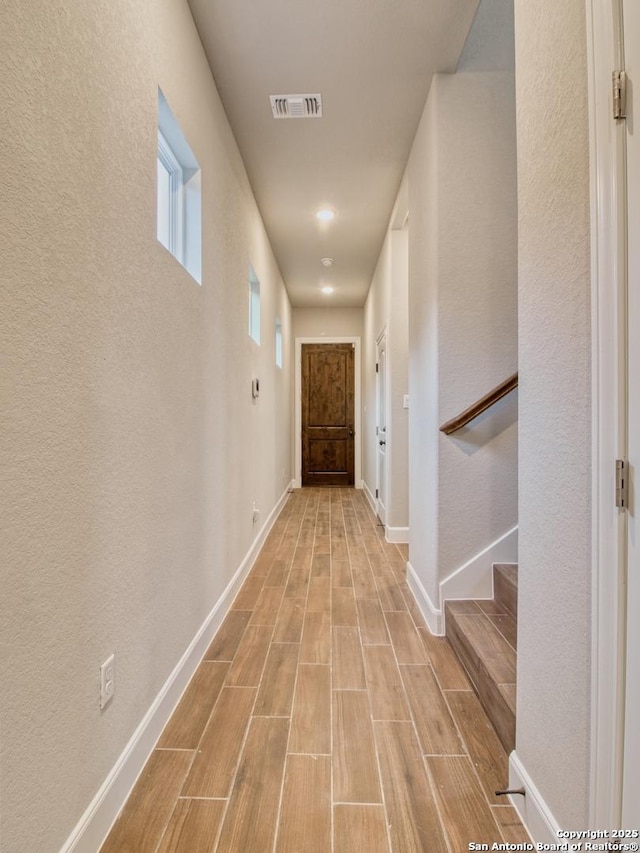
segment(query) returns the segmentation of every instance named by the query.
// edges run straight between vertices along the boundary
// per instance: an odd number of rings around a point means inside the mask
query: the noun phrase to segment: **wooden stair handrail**
[[[455,417],[446,422],[439,427],[440,431],[448,435],[462,428],[501,399],[518,386],[518,373],[516,372],[501,383],[471,406]]]

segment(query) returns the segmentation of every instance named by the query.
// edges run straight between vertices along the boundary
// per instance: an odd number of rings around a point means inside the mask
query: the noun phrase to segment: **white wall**
[[[517,754],[558,823],[567,828],[587,827],[589,762],[591,505],[590,500],[591,384],[590,355],[589,147],[585,5],[581,0],[570,0],[561,7],[552,0],[516,0],[516,21],[519,230],[520,491],[519,501],[520,539]],[[571,109],[565,110],[563,93],[571,92]]]
[[[360,306],[352,308],[293,308],[293,331],[294,337],[348,336],[363,337],[363,310]]]
[[[408,410],[403,408],[403,398],[408,392],[408,251],[409,229],[401,227],[408,211],[408,194],[405,180],[401,189],[370,287],[364,311],[363,385],[364,391],[364,410],[363,479],[371,494],[375,494],[377,479],[377,441],[375,431],[377,422],[375,365],[377,358],[377,340],[384,328],[387,332],[387,389],[388,395],[386,524],[392,528],[408,528],[409,518],[408,493]]]
[[[410,562],[436,611],[440,606],[439,583],[517,524],[517,425],[515,413],[482,439],[474,432],[446,437],[438,426],[475,402],[517,369],[516,201],[516,170],[512,8],[507,0],[483,0],[456,74],[435,76],[416,137],[407,170],[409,189],[409,267],[410,515]]]
[[[252,501],[266,519],[291,477],[291,308],[185,1],[91,4],[70,0],[23,4],[10,0],[0,8],[0,99],[2,103],[0,229],[2,252],[4,396],[1,508],[3,535],[0,610],[2,756],[0,827],[2,853],[58,850],[118,758],[129,738],[253,544]],[[201,166],[203,201],[203,279],[200,287],[155,239],[157,93],[160,84]],[[248,338],[248,271],[252,263],[262,283],[263,346],[258,349]],[[116,655],[116,695],[109,708],[99,712],[99,665],[114,651]],[[285,369],[274,366],[274,317],[283,322]],[[262,395],[254,406],[250,392],[252,376],[260,376]]]

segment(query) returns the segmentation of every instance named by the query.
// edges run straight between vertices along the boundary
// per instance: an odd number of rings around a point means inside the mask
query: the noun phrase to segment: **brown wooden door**
[[[354,486],[354,346],[349,344],[302,344],[302,486],[320,485]]]

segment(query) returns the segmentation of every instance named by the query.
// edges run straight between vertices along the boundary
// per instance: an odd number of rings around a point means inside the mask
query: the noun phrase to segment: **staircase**
[[[516,672],[517,564],[494,564],[493,570],[494,588],[494,598],[485,600],[461,600],[447,601],[445,605],[446,625],[446,636],[467,672],[475,690],[507,753],[515,748]]]

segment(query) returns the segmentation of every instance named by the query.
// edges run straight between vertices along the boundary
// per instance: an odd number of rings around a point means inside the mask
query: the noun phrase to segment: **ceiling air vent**
[[[322,100],[320,94],[298,94],[294,95],[271,95],[270,99],[273,116],[277,119],[286,118],[301,118],[322,117]]]

